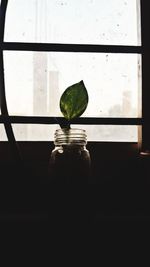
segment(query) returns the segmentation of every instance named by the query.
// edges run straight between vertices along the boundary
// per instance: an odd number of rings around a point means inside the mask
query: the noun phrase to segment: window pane
[[[62,115],[59,108],[59,100],[62,93],[67,87],[83,79],[89,94],[89,103],[87,109],[82,116],[89,117],[141,117],[141,99],[140,95],[141,91],[141,56],[134,54],[113,54],[77,53],[60,53],[6,52],[4,52],[4,59],[6,92],[9,114],[12,115],[33,115],[56,116],[60,116]]]
[[[138,127],[136,126],[126,126],[100,125],[72,125],[72,128],[76,128],[85,129],[87,134],[87,141],[105,141],[124,142],[137,142],[138,140]],[[57,125],[51,125],[19,124],[12,124],[15,136],[17,141],[54,141],[54,136],[55,130],[59,128],[59,126]],[[7,140],[6,136],[2,133],[4,133],[4,129],[0,126],[0,137],[1,135],[0,141],[2,141]]]
[[[6,134],[4,127],[4,125],[2,124],[0,124],[0,141],[7,141],[8,140]]]
[[[118,125],[75,125],[77,126],[72,125],[72,128],[76,127],[77,128],[85,129],[87,133],[87,137],[88,141],[101,141],[125,142],[138,142],[138,126],[134,126]]]
[[[9,1],[6,20],[5,41],[32,42],[76,43],[99,44],[117,44],[136,45],[140,44],[140,14],[139,10],[140,6],[140,0],[72,0],[13,0]]]

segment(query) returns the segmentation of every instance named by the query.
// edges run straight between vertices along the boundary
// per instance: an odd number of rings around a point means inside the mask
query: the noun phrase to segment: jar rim
[[[86,130],[85,129],[77,128],[59,128],[61,129],[56,129],[55,133],[61,133],[61,132],[65,133],[70,132],[68,133],[75,132],[73,133],[77,132],[82,133],[86,133]]]
[[[54,143],[57,144],[68,144],[72,143],[77,144],[85,144],[87,143],[87,139],[86,130],[77,128],[70,128],[68,129],[64,128],[60,128],[62,129],[58,129],[55,131],[54,140],[55,138]]]

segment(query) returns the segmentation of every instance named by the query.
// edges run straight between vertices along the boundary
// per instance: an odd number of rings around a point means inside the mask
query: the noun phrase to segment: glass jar
[[[87,138],[86,131],[82,129],[70,128],[72,129],[60,129],[56,130],[54,138],[54,143],[55,147],[51,153],[49,165],[49,173],[50,179],[52,183],[65,184],[87,184],[90,178],[91,169],[91,163],[90,154],[86,147],[87,142]]]

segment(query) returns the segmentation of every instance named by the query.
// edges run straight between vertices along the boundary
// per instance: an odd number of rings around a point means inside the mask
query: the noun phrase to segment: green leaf
[[[85,86],[83,81],[79,81],[81,82],[74,84],[66,89],[62,95],[60,99],[60,109],[65,118],[70,121],[71,120],[80,116],[81,116],[87,107],[88,101],[88,94]]]

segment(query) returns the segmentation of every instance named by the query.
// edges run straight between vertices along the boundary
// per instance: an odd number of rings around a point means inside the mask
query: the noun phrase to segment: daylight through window
[[[9,115],[22,116],[47,116],[51,117],[62,116],[59,109],[59,100],[63,91],[71,85],[83,79],[89,94],[89,104],[87,109],[81,118],[141,118],[142,114],[141,93],[141,53],[130,53],[107,51],[108,46],[120,46],[141,47],[140,22],[140,0],[134,0],[53,0],[12,0],[8,2],[6,15],[4,39],[4,43],[14,44],[18,43],[43,44],[74,44],[74,46],[81,44],[88,46],[90,51],[90,45],[96,45],[96,47],[105,46],[106,50],[102,52],[66,51],[41,51],[19,51],[19,49],[4,49],[4,73],[6,97]],[[134,125],[96,125],[72,125],[72,127],[80,127],[86,129],[89,141],[113,141],[134,142],[138,142],[138,126]],[[59,125],[39,125],[30,123],[24,124],[16,124],[12,124],[16,139],[25,141],[34,140],[53,140],[54,131]],[[0,126],[0,132],[1,140],[7,140],[3,125]]]

